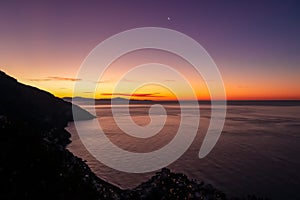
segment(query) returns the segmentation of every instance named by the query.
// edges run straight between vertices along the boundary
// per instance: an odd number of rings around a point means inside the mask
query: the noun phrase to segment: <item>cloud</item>
[[[101,93],[101,95],[105,96],[109,96],[116,95],[121,96],[136,97],[164,97],[166,96],[160,95],[159,94],[161,93],[135,93],[131,94],[125,93]]]
[[[60,77],[56,76],[50,76],[45,78],[31,79],[28,80],[32,81],[81,81],[81,79],[75,78]]]
[[[175,80],[171,79],[166,79],[163,81],[168,82],[175,82]]]
[[[93,81],[90,82],[92,82],[100,84],[110,83],[113,82],[118,82],[110,79],[106,79],[108,80]],[[140,82],[142,81],[128,79],[124,78],[119,81],[121,82],[130,82],[128,83],[135,82]]]
[[[52,80],[65,81],[79,81],[82,79],[74,78],[68,78],[64,77],[50,76],[51,77],[46,77],[52,79]]]
[[[29,79],[29,81],[51,81],[53,79],[47,78],[43,78],[39,79]]]

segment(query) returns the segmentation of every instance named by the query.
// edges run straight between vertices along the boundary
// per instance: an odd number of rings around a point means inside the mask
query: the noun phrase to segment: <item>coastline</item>
[[[226,195],[212,186],[196,180],[190,179],[184,174],[174,173],[165,168],[158,172],[149,180],[132,189],[123,190],[116,186],[105,181],[96,175],[84,161],[69,151],[66,147],[70,142],[70,133],[65,130],[67,123],[73,120],[72,111],[72,104],[55,97],[49,93],[38,89],[21,84],[1,71],[0,76],[0,86],[6,95],[0,99],[0,106],[1,152],[0,158],[2,163],[0,167],[1,183],[4,187],[1,187],[0,198],[5,199],[123,199],[227,199]],[[95,117],[79,107],[76,107],[77,111],[82,114],[82,120],[92,119]],[[257,199],[255,196],[240,199]]]

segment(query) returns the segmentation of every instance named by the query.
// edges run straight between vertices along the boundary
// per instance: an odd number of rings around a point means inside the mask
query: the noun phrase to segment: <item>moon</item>
[[[169,17],[167,17],[167,20],[170,21],[172,19]]]

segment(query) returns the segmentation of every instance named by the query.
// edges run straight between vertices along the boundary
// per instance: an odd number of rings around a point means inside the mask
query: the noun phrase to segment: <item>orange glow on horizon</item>
[[[115,60],[102,76],[100,80],[90,80],[98,83],[94,91],[81,91],[75,94],[72,92],[77,81],[84,81],[77,78],[77,72],[79,67],[63,68],[59,75],[51,73],[51,65],[55,65],[55,63],[49,63],[38,70],[25,70],[21,68],[11,68],[2,70],[8,74],[16,78],[21,82],[47,91],[58,97],[70,97],[77,96],[89,98],[112,98],[116,97],[140,99],[141,100],[177,100],[175,99],[189,100],[193,99],[191,92],[188,92],[187,87],[183,85],[183,79],[180,79],[181,74],[188,81],[195,93],[197,99],[202,100],[211,100],[210,95],[205,82],[200,75],[198,75],[190,64],[186,61],[168,52],[153,50],[143,50],[129,53]],[[297,73],[287,74],[273,74],[268,72],[257,74],[251,70],[251,65],[245,65],[244,70],[246,75],[242,76],[235,71],[233,72],[221,71],[225,87],[227,100],[300,100],[299,78]],[[119,89],[115,91],[116,83],[133,67],[144,64],[145,63],[154,63],[153,66],[148,66],[144,69],[130,72],[119,84]],[[178,92],[168,90],[168,88],[160,87],[152,85],[145,86],[132,90],[134,84],[142,84],[144,81],[153,81],[174,89]],[[160,69],[159,66],[155,66],[155,62],[164,64],[172,67],[180,73],[179,75],[167,69]],[[16,66],[22,64],[17,61]],[[120,93],[113,95],[107,94]],[[129,94],[133,94],[130,98]],[[227,64],[232,66],[232,63]]]

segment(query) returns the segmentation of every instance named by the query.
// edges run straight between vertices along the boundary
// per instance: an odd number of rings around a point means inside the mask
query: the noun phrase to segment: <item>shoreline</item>
[[[87,199],[125,199],[188,199],[227,199],[226,195],[212,186],[189,178],[185,174],[175,173],[165,168],[158,172],[147,181],[132,189],[123,190],[115,185],[108,182],[97,176],[83,160],[72,153],[65,147],[71,142],[70,138],[71,134],[65,129],[69,121],[73,121],[72,108],[72,104],[56,97],[49,93],[20,83],[2,72],[0,74],[0,83],[1,89],[5,94],[0,100],[0,128],[1,132],[0,137],[0,158],[1,162],[0,169],[0,183],[3,187],[0,188],[0,199],[70,199],[74,200]],[[80,113],[80,120],[94,119],[95,117],[79,107],[75,106],[76,112]]]

